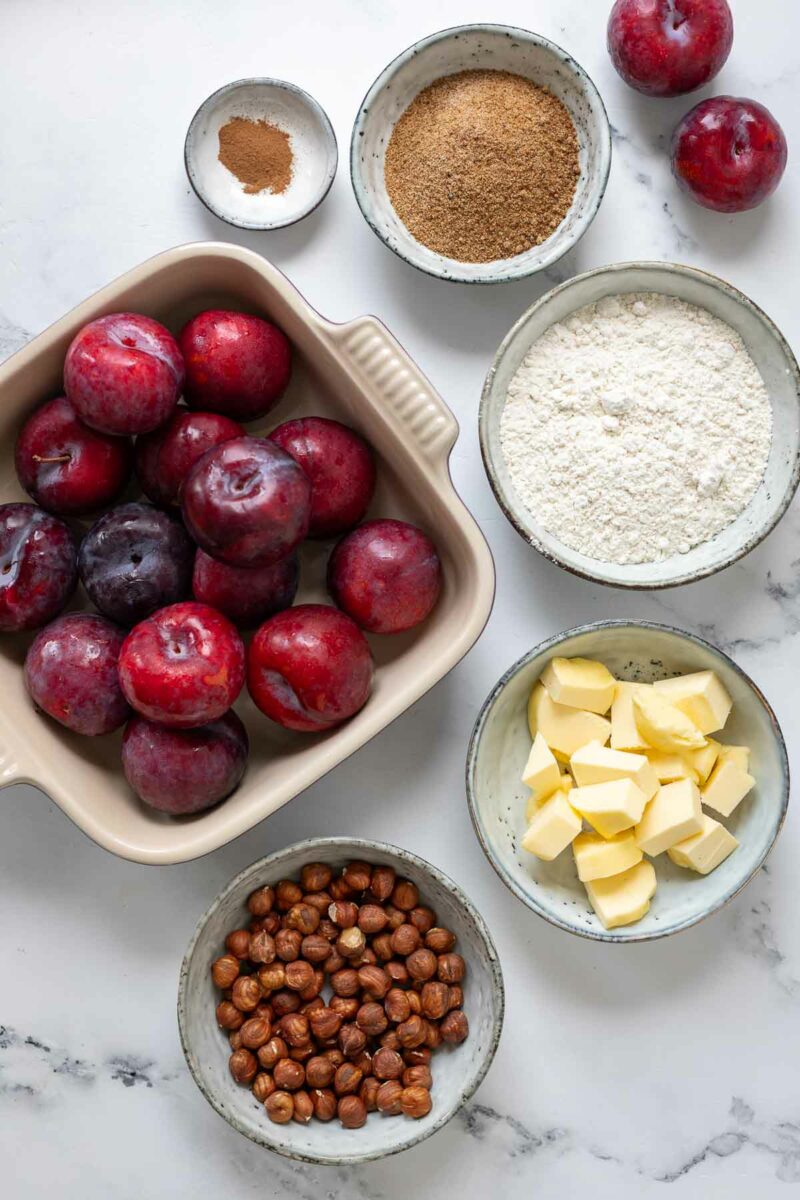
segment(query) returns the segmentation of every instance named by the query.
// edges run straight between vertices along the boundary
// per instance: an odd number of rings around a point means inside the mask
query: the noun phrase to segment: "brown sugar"
[[[564,105],[549,90],[513,73],[474,69],[439,79],[419,93],[397,122],[386,150],[385,179],[388,194],[398,216],[418,241],[442,255],[464,262],[487,262],[514,256],[546,240],[564,219],[572,202],[579,176],[578,139],[573,121]]]
[[[219,160],[244,186],[244,193],[253,194],[267,190],[278,195],[287,189],[292,177],[293,157],[289,134],[269,122],[241,117],[232,117],[219,131]]]

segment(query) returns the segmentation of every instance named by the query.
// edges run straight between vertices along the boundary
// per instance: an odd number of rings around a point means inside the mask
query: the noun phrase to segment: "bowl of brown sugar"
[[[453,282],[491,283],[523,278],[550,267],[579,240],[595,216],[604,195],[611,162],[610,128],[603,102],[593,82],[567,52],[541,36],[513,27],[482,24],[447,29],[415,43],[389,64],[369,89],[355,120],[351,144],[351,174],[355,197],[369,226],[392,251],[422,271]]]
[[[308,93],[288,82],[267,78],[237,80],[221,88],[205,100],[192,119],[185,139],[184,158],[188,178],[197,196],[212,213],[228,223],[245,229],[270,230],[293,224],[312,212],[327,195],[336,173],[338,156],[335,134],[325,111]]]

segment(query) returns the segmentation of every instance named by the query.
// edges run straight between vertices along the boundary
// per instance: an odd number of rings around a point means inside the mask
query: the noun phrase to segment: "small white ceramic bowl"
[[[485,469],[499,506],[518,533],[546,558],[583,578],[615,587],[650,589],[676,586],[709,576],[739,560],[763,540],[788,508],[800,480],[800,370],[788,343],[769,317],[744,294],[715,275],[674,263],[632,262],[609,265],[581,274],[548,292],[519,318],[499,347],[485,381],[479,412],[479,436]],[[573,312],[604,297],[632,292],[654,292],[674,296],[705,309],[728,324],[740,335],[766,384],[773,411],[773,439],[764,477],[754,496],[739,517],[708,542],[700,543],[689,552],[646,564],[616,564],[592,559],[572,549],[546,529],[516,495],[501,449],[500,423],[509,383],[532,345],[553,324],[563,320]]]
[[[222,220],[241,228],[259,230],[277,229],[297,222],[314,210],[327,195],[336,173],[338,158],[336,138],[329,118],[315,99],[294,84],[271,78],[242,79],[225,85],[205,100],[192,119],[185,139],[184,158],[188,178],[197,196],[209,210]],[[293,158],[292,180],[280,195],[265,191],[246,195],[242,184],[219,160],[219,131],[233,116],[270,122],[290,135]]]
[[[603,102],[593,82],[567,52],[541,36],[519,28],[492,24],[474,24],[447,29],[423,39],[406,49],[383,70],[365,96],[354,124],[351,143],[351,177],[356,199],[366,220],[378,237],[400,257],[424,272],[449,281],[471,283],[504,282],[529,276],[552,265],[581,238],[596,214],[605,191],[611,162],[610,128]],[[436,253],[418,242],[398,217],[387,194],[384,176],[385,150],[395,124],[417,94],[442,76],[473,69],[502,70],[518,74],[550,89],[568,109],[578,134],[580,175],[573,204],[561,225],[546,241],[517,256],[488,263],[463,263]]]
[[[723,652],[691,634],[662,625],[643,622],[606,621],[573,629],[541,643],[507,670],[485,701],[474,728],[467,757],[467,798],[473,824],[485,854],[504,883],[527,906],[554,925],[569,932],[609,943],[641,942],[664,937],[688,928],[725,905],[751,880],[766,859],[782,827],[789,799],[789,768],[783,736],[773,711],[753,681]],[[529,791],[519,780],[531,745],[526,712],[529,693],[548,661],[555,655],[601,660],[617,678],[647,682],[672,675],[714,669],[733,699],[733,711],[718,740],[751,747],[751,770],[757,785],[724,823],[741,844],[720,866],[705,877],[675,866],[664,853],[656,858],[657,889],[648,914],[637,923],[607,931],[592,911],[569,849],[551,863],[544,863],[520,848],[526,826],[524,812]]]
[[[493,940],[480,914],[457,884],[425,860],[402,849],[382,843],[350,838],[314,838],[295,844],[254,863],[235,877],[203,915],[191,940],[181,968],[178,1001],[178,1020],[183,1051],[194,1080],[212,1107],[238,1131],[264,1147],[296,1160],[333,1165],[354,1164],[378,1159],[414,1146],[441,1128],[475,1092],[493,1060],[502,1028],[505,1001],[501,970]],[[216,1025],[214,1011],[220,996],[210,977],[210,965],[223,951],[225,934],[248,922],[245,900],[260,885],[298,876],[301,866],[316,860],[340,869],[353,860],[389,865],[418,886],[422,902],[433,908],[441,925],[455,932],[458,951],[465,959],[464,1008],[470,1023],[469,1037],[461,1046],[437,1050],[433,1060],[432,1110],[424,1119],[386,1118],[373,1112],[362,1129],[345,1130],[336,1119],[328,1124],[313,1120],[306,1126],[293,1123],[283,1126],[272,1124],[248,1088],[235,1085],[228,1068],[230,1049],[226,1035]]]

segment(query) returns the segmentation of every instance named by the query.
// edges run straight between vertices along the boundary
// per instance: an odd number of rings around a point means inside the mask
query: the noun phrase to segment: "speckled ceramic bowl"
[[[233,879],[201,918],[181,966],[178,1001],[178,1020],[183,1050],[194,1080],[212,1107],[238,1131],[264,1147],[297,1160],[330,1165],[354,1164],[378,1159],[414,1146],[441,1128],[474,1093],[492,1062],[502,1029],[504,1006],[502,973],[492,938],[480,914],[457,884],[425,860],[402,849],[382,843],[350,838],[314,838],[292,845],[252,864]],[[297,876],[303,864],[314,861],[327,863],[339,869],[354,859],[390,865],[418,886],[423,902],[435,909],[440,923],[457,934],[457,950],[465,958],[464,1007],[470,1022],[469,1039],[457,1048],[442,1047],[435,1055],[433,1067],[432,1111],[424,1119],[384,1118],[374,1112],[360,1130],[346,1130],[335,1120],[327,1124],[312,1120],[306,1127],[293,1123],[282,1126],[271,1123],[249,1089],[235,1085],[228,1070],[229,1046],[226,1036],[215,1026],[214,1011],[219,995],[210,978],[210,964],[222,953],[225,934],[247,921],[246,898],[257,886]]]
[[[665,588],[693,582],[720,571],[748,553],[766,537],[787,510],[800,482],[800,370],[790,347],[771,319],[743,293],[714,275],[676,263],[632,262],[608,265],[579,275],[546,293],[522,315],[503,340],[486,377],[479,412],[479,435],[485,469],[498,503],[517,532],[547,559],[586,579],[611,586],[644,589]],[[707,310],[737,331],[765,381],[773,412],[773,438],[764,478],[749,504],[738,517],[711,540],[655,563],[615,564],[590,558],[571,548],[547,530],[516,494],[501,450],[501,418],[510,381],[533,344],[552,325],[567,318],[571,313],[604,297],[633,292],[655,292],[672,296]]]
[[[751,880],[766,859],[783,825],[789,797],[789,769],[783,736],[772,709],[751,679],[725,653],[691,634],[662,625],[608,620],[573,629],[541,643],[508,669],[490,693],[479,714],[470,743],[467,762],[467,796],[471,817],[484,852],[501,879],[524,904],[554,925],[575,934],[610,943],[639,942],[664,937],[688,928],[725,905]],[[520,842],[526,827],[524,812],[529,791],[519,780],[530,746],[526,712],[529,693],[548,661],[555,655],[602,660],[617,678],[647,682],[663,677],[709,669],[715,670],[733,699],[733,711],[718,740],[752,748],[750,771],[758,782],[729,819],[722,819],[741,845],[715,870],[705,877],[675,866],[664,853],[656,858],[657,889],[648,914],[636,924],[607,931],[592,911],[568,850],[548,864],[521,850]]]
[[[609,121],[601,98],[590,78],[566,51],[541,36],[519,28],[490,24],[474,24],[447,29],[423,39],[406,49],[382,71],[366,95],[354,123],[351,145],[351,176],[356,199],[369,226],[391,250],[420,270],[449,281],[471,283],[504,282],[529,276],[553,264],[579,240],[594,218],[604,195],[610,168],[611,144]],[[384,171],[385,149],[397,120],[420,91],[443,76],[471,69],[495,69],[516,73],[550,89],[567,106],[579,138],[580,176],[572,206],[560,226],[545,242],[515,257],[486,263],[463,263],[430,250],[417,241],[396,214],[385,188]]]

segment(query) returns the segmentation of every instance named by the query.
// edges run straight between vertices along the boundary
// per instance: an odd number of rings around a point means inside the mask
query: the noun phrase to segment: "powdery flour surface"
[[[687,551],[717,534],[743,511],[762,480],[771,444],[772,412],[765,384],[737,332],[705,310],[667,295],[644,293],[606,297],[551,326],[531,348],[511,381],[501,419],[501,448],[518,498],[540,523],[571,548],[590,557],[621,564],[655,561]]]

